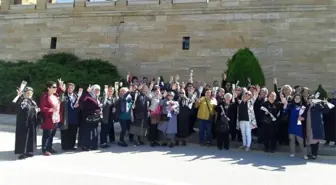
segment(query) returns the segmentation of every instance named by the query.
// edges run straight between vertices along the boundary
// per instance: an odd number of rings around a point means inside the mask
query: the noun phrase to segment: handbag
[[[274,121],[272,119],[269,115],[265,115],[264,117],[263,115],[262,122],[265,124],[270,124]]]
[[[222,120],[217,120],[216,125],[216,131],[221,133],[226,132],[229,130],[229,124],[226,122]]]
[[[207,101],[208,100],[205,100],[206,102],[209,113],[209,119],[208,120],[213,122],[215,118],[213,114],[212,116],[209,106],[209,105]]]
[[[40,111],[38,114],[37,112],[36,118],[36,122],[37,126],[38,126],[42,125],[43,121],[43,117]]]
[[[165,114],[161,115],[161,120],[164,121],[169,121],[170,118],[166,115],[168,114]]]
[[[98,114],[95,114],[87,116],[86,121],[86,123],[92,124],[99,123],[101,120],[101,116]]]

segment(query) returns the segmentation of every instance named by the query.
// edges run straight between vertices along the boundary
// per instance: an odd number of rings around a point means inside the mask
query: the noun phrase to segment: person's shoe
[[[309,160],[316,160],[317,158],[317,156],[310,155],[308,156]]]
[[[170,142],[169,147],[172,148],[174,147],[174,143],[172,142]]]
[[[155,142],[151,142],[150,145],[152,147],[156,147]]]
[[[29,152],[25,154],[23,154],[27,157],[33,157],[35,155],[33,153]]]
[[[119,146],[124,147],[128,147],[128,145],[124,142],[119,141],[118,144]]]
[[[163,147],[167,146],[168,144],[165,142],[164,142],[160,145]]]
[[[241,146],[237,149],[245,149],[247,147],[245,146]]]
[[[20,155],[19,155],[18,159],[21,160],[26,159],[28,157],[26,155],[22,154]]]
[[[230,150],[229,147],[224,147],[225,150]]]
[[[56,154],[58,152],[56,150],[52,149],[51,149],[48,151],[52,154]]]
[[[221,146],[217,146],[218,149],[221,150],[224,148]]]
[[[210,147],[211,146],[211,142],[207,142],[206,145],[206,146]]]
[[[245,150],[246,152],[250,151],[250,147],[246,147]]]
[[[308,156],[305,155],[303,158],[304,160],[308,160]]]
[[[157,146],[161,146],[159,145],[161,144],[156,141],[154,141],[154,145]]]
[[[289,157],[294,158],[295,156],[295,154],[290,154]]]
[[[140,143],[138,141],[134,141],[136,142],[133,142],[133,146],[140,146]]]
[[[145,145],[145,142],[144,142],[140,140],[139,139],[139,143],[138,141],[139,145]]]
[[[183,140],[182,142],[182,146],[186,146],[187,144],[187,142]]]
[[[51,153],[47,151],[42,154],[45,156],[51,156]]]
[[[90,151],[90,149],[85,147],[81,149],[84,151]]]
[[[107,144],[105,143],[101,145],[101,148],[106,149],[104,148],[108,148],[111,147]]]

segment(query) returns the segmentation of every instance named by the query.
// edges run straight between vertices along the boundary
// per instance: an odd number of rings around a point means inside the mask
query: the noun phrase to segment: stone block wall
[[[0,17],[0,59],[13,61],[21,59],[28,60],[36,59],[49,52],[71,52],[83,58],[100,58],[108,60],[119,67],[122,73],[129,71],[140,76],[152,76],[162,75],[166,77],[179,73],[182,79],[186,80],[190,69],[194,69],[194,77],[200,81],[219,80],[221,72],[226,68],[226,62],[234,53],[237,49],[247,46],[251,48],[259,59],[266,76],[268,84],[271,88],[273,77],[278,77],[280,83],[299,84],[315,88],[320,82],[329,90],[335,89],[336,59],[336,6],[335,0],[227,0],[212,0],[206,1],[194,0],[180,0],[176,1],[162,0],[155,3],[151,0],[141,0],[137,3],[128,3],[124,0],[113,2],[86,3],[82,0],[75,0],[75,5],[63,6],[55,4],[42,6],[45,1],[38,0],[35,7],[22,6],[18,8],[3,8],[4,3],[2,1]],[[190,50],[182,50],[182,37],[190,37]],[[53,50],[49,49],[51,37],[57,37],[57,48]]]

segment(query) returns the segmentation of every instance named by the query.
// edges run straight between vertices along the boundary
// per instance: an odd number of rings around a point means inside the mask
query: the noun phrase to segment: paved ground
[[[16,161],[16,157],[13,153],[14,135],[12,126],[0,125],[0,185],[66,185],[71,184],[90,185],[94,184],[99,185],[106,184],[127,185],[222,185],[226,183],[238,185],[252,184],[265,185],[293,185],[291,184],[299,185],[316,184],[329,185],[333,184],[336,167],[336,161],[334,157],[323,157],[315,162],[308,162],[298,158],[290,158],[286,155],[282,153],[270,155],[255,151],[247,153],[242,151],[219,151],[214,148],[202,148],[196,145],[191,145],[185,148],[179,147],[171,148],[151,148],[147,146],[122,148],[115,145],[108,149],[99,151],[68,153],[59,154],[48,157],[39,155],[32,158],[21,161]],[[56,140],[55,148],[59,150],[59,140]],[[38,142],[42,138],[38,136]]]

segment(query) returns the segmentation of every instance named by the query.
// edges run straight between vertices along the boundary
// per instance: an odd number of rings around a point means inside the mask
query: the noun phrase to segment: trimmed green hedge
[[[124,81],[117,71],[117,67],[105,61],[98,59],[91,59],[83,60],[72,54],[64,53],[59,53],[55,54],[49,54],[40,59],[35,62],[19,61],[16,63],[0,61],[0,77],[1,81],[0,86],[0,112],[7,113],[12,113],[14,110],[11,102],[16,95],[16,89],[20,84],[22,80],[28,81],[28,86],[34,87],[34,99],[38,102],[45,88],[45,83],[51,80],[57,82],[57,79],[61,78],[66,83],[71,82],[75,84],[77,90],[79,86],[86,89],[89,84],[113,85],[115,81]]]
[[[248,78],[252,79],[251,80],[251,84],[254,85],[259,84],[257,85],[264,86],[265,84],[265,79],[264,74],[258,60],[254,55],[252,51],[248,48],[242,48],[237,51],[227,62],[228,69],[227,70],[227,78],[228,82],[232,83],[236,83],[239,79],[239,86],[245,86],[245,88],[248,84]]]

